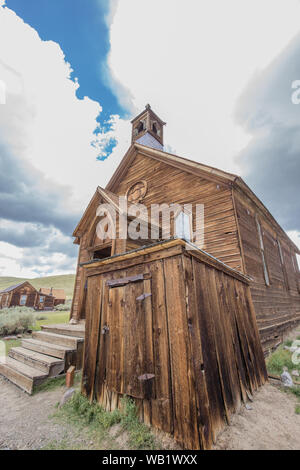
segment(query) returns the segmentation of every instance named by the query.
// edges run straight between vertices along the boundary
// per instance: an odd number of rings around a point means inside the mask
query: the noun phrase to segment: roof
[[[42,294],[51,296],[51,295],[57,299],[66,299],[66,295],[64,289],[56,288],[40,288],[39,293]]]
[[[107,201],[113,204],[117,210],[119,210],[118,197],[114,192],[120,181],[135,158],[137,154],[141,154],[153,159],[167,164],[211,181],[226,184],[243,192],[262,212],[271,225],[276,227],[280,233],[294,250],[296,253],[300,254],[300,250],[288,236],[280,225],[266,207],[244,181],[240,176],[182,157],[157,149],[156,149],[134,142],[129,148],[109,182],[105,189],[98,187],[94,195],[75,230],[73,234],[76,239],[74,243],[78,243],[78,239],[81,235],[82,229],[90,211],[94,209],[99,202],[99,196],[101,196]]]
[[[158,251],[177,246],[182,248],[182,251],[188,251],[188,254],[194,256],[198,257],[208,264],[209,264],[222,271],[232,275],[234,277],[248,284],[253,280],[249,275],[242,273],[230,267],[209,253],[201,249],[192,243],[180,238],[173,238],[161,241],[134,249],[125,253],[118,253],[110,257],[100,260],[92,260],[81,263],[80,266],[86,269],[113,264],[113,263],[133,258],[138,255],[143,254],[147,254],[151,252]]]
[[[24,281],[24,282],[19,283],[15,285],[9,287],[1,291],[0,290],[0,294],[7,293],[12,291],[21,286],[25,284],[30,284],[30,286],[34,289],[33,285],[32,287],[31,285],[28,281]]]

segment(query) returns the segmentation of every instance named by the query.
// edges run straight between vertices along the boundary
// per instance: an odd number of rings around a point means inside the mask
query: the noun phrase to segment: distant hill
[[[67,298],[72,298],[75,280],[75,274],[69,274],[67,275],[63,275],[44,277],[39,278],[31,279],[12,277],[0,277],[0,291],[6,288],[11,286],[25,281],[29,281],[36,289],[43,287],[63,288],[66,292]]]

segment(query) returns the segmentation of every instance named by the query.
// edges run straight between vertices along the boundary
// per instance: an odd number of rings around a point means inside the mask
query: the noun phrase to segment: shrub
[[[34,310],[30,308],[26,307],[13,307],[0,310],[0,336],[3,336],[23,333],[29,330],[35,323]]]
[[[55,305],[55,310],[58,311],[69,311],[71,308],[72,300],[67,300],[65,304],[60,304],[56,306]]]

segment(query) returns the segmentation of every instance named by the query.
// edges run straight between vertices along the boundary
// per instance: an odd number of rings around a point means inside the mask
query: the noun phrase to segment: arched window
[[[180,211],[175,217],[175,228],[174,232],[175,237],[184,239],[184,240],[188,241],[192,241],[192,214],[190,214],[184,211]]]
[[[152,126],[152,130],[156,135],[158,132],[157,126],[156,122],[153,122]]]
[[[142,132],[143,131],[145,127],[144,126],[144,122],[142,121],[140,121],[138,125],[138,126],[137,130],[138,128],[138,133]]]

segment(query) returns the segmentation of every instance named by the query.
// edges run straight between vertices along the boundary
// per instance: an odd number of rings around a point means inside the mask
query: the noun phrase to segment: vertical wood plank
[[[166,295],[170,348],[172,380],[173,405],[174,421],[174,435],[177,440],[183,442],[186,448],[192,449],[196,449],[200,448],[200,444],[197,421],[197,409],[194,389],[192,379],[192,372],[191,353],[188,338],[186,315],[185,288],[182,261],[181,256],[165,259],[164,262],[164,267],[166,287]]]
[[[198,311],[197,304],[194,274],[193,264],[192,259],[186,256],[183,256],[183,262],[185,278],[186,292],[186,306],[188,330],[191,352],[191,358],[193,366],[193,379],[194,383],[197,408],[197,421],[201,446],[204,449],[210,449],[212,445],[212,427],[210,415],[209,402],[206,381],[206,376],[204,368],[204,363],[202,351],[199,316],[204,313]]]

